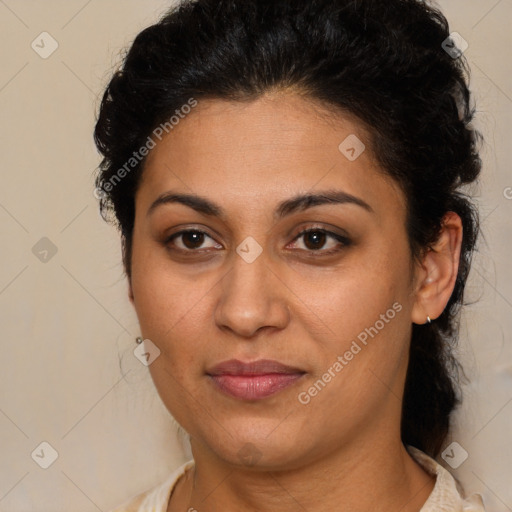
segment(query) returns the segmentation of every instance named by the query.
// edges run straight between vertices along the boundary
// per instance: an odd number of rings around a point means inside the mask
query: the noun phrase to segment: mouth
[[[243,400],[260,400],[275,394],[292,385],[307,373],[300,369],[271,360],[259,360],[251,362],[244,362],[233,359],[219,364],[207,371],[207,374],[218,390],[232,397]]]

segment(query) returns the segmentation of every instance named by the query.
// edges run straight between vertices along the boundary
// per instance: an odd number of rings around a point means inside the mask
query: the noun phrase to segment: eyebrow
[[[274,215],[276,219],[283,218],[296,212],[305,210],[315,206],[330,204],[349,204],[358,206],[371,213],[375,213],[371,206],[360,198],[340,190],[327,190],[316,193],[308,193],[295,196],[280,203],[275,210]],[[187,194],[168,192],[158,197],[150,206],[147,213],[148,216],[154,212],[158,207],[167,204],[182,204],[198,212],[207,216],[217,217],[225,219],[227,214],[223,208],[206,198],[192,194]]]

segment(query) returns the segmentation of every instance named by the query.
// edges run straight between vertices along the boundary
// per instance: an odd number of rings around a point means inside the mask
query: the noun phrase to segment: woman
[[[447,445],[451,413],[460,401],[456,362],[450,351],[457,338],[457,318],[478,230],[477,212],[460,187],[475,181],[481,169],[464,61],[440,12],[418,0],[201,0],[182,2],[158,23],[140,32],[104,94],[94,138],[104,158],[96,183],[103,213],[114,215],[122,236],[124,265],[141,330],[139,357],[146,362],[164,405],[189,435],[193,458],[157,487],[126,502],[118,511],[345,510],[399,511],[484,510],[480,495],[465,497],[452,476],[434,460]]]

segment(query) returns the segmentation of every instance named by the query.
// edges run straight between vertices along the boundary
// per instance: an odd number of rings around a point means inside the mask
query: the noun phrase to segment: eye
[[[350,240],[344,236],[332,232],[324,229],[316,228],[308,228],[299,233],[294,240],[297,249],[312,252],[320,252],[324,254],[329,254],[337,252],[350,244]],[[303,240],[299,243],[296,243],[301,240]]]
[[[198,230],[186,230],[174,234],[166,240],[166,245],[173,245],[179,250],[191,252],[200,249],[208,249],[213,248],[218,249],[222,249],[222,245],[218,244],[215,240],[206,233]],[[204,245],[206,241],[207,245]]]

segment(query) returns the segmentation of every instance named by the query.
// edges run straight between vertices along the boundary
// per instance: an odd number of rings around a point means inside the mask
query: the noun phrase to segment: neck
[[[423,470],[410,456],[398,438],[394,443],[360,443],[351,445],[303,464],[299,468],[264,471],[255,468],[241,468],[226,463],[192,441],[192,449],[196,463],[194,469],[187,474],[176,488],[169,511],[228,512],[243,510],[249,512],[259,512],[274,510],[295,512],[299,509],[314,512],[328,510],[349,510],[354,512],[398,510],[402,512],[418,512],[434,488],[434,479]]]

